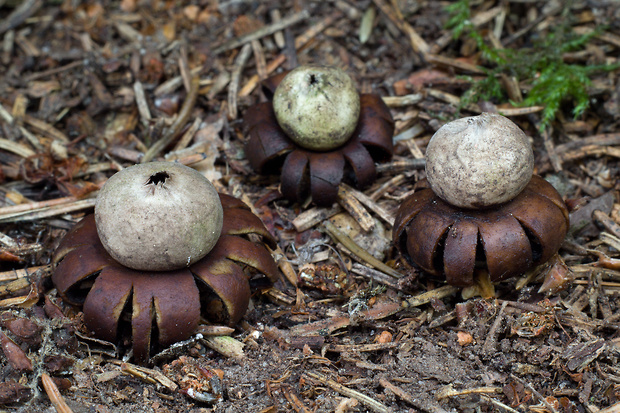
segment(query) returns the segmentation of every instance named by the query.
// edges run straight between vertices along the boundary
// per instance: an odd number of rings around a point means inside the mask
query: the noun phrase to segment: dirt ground
[[[461,1],[471,15],[460,18],[464,32],[457,36],[445,25],[456,15],[455,2],[391,0],[355,1],[282,1],[0,0],[0,344],[0,411],[39,412],[488,412],[620,412],[620,109],[620,7],[616,1]],[[51,255],[68,229],[92,209],[98,189],[114,172],[140,161],[158,139],[171,139],[154,158],[180,161],[204,173],[221,192],[243,199],[262,220],[279,244],[274,253],[283,276],[272,289],[255,292],[245,317],[230,333],[218,326],[200,325],[200,334],[154,355],[149,363],[141,365],[126,357],[128,342],[108,343],[94,338],[84,326],[81,309],[64,303],[51,282]],[[398,207],[424,175],[424,151],[431,136],[444,122],[484,111],[501,112],[519,125],[533,141],[536,171],[558,189],[570,210],[571,228],[553,263],[496,285],[494,298],[471,297],[406,264],[392,244],[392,223]],[[293,204],[279,195],[279,175],[259,176],[245,158],[243,116],[249,107],[266,99],[259,83],[270,75],[308,63],[342,67],[362,92],[382,95],[395,121],[394,159],[378,167],[377,181],[360,192],[348,189],[335,207]],[[578,96],[563,98],[545,128],[544,108],[553,106],[551,88],[539,103],[526,100],[536,92],[536,79],[547,74],[544,66],[531,78],[516,77],[517,67],[536,61],[549,65],[535,49],[559,27],[577,35],[593,34],[585,41],[563,49],[566,39],[557,37],[546,46],[559,53],[559,68],[600,67],[588,73],[585,111],[573,118]],[[525,51],[513,72],[491,72],[497,66],[471,33],[477,33],[489,48]],[[467,91],[489,77],[501,79],[499,95],[465,101]],[[538,291],[548,269],[559,278],[559,290],[545,295]],[[555,73],[566,91],[578,91],[559,69]]]

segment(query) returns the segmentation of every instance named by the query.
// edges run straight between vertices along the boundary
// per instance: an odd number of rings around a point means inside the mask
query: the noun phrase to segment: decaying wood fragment
[[[394,216],[382,207],[376,203],[373,199],[362,192],[345,184],[341,184],[339,187],[339,197],[346,198],[347,196],[351,196],[355,198],[359,201],[365,206],[374,212],[383,220],[391,226],[393,226],[394,220]]]
[[[316,207],[307,210],[298,215],[292,222],[293,225],[298,232],[302,232],[307,230],[335,215],[342,211],[342,209],[339,205],[335,205],[330,208]]]
[[[576,343],[570,344],[561,357],[566,360],[566,366],[570,371],[581,372],[587,367],[597,358],[602,354],[606,347],[605,340],[601,339],[596,339],[583,343]]]
[[[364,231],[371,232],[376,227],[373,219],[368,212],[361,204],[357,198],[351,196],[351,190],[346,189],[343,185],[339,185],[338,192],[338,202],[357,222]]]
[[[33,367],[32,362],[26,353],[10,338],[0,330],[0,343],[4,354],[11,368],[17,371],[24,371],[33,372]]]
[[[203,342],[209,347],[214,350],[226,357],[237,359],[243,358],[244,354],[243,350],[244,344],[230,336],[206,336],[201,341]]]
[[[155,384],[163,387],[173,392],[178,389],[178,385],[167,377],[161,371],[148,368],[125,362],[117,361],[112,361],[112,363],[118,365],[122,373],[136,377],[148,383]]]
[[[436,299],[440,300],[444,298],[448,297],[460,291],[460,289],[456,287],[448,285],[445,285],[410,298],[402,302],[402,307],[405,308],[421,306],[421,305],[429,303],[431,300]]]

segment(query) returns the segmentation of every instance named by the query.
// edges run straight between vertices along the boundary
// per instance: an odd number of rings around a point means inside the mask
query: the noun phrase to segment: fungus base
[[[426,180],[419,182],[417,191],[404,201],[397,213],[393,236],[394,243],[407,260],[431,274],[442,277],[451,285],[465,287],[473,285],[475,273],[479,270],[487,270],[491,281],[495,282],[522,274],[531,268],[547,261],[558,251],[569,227],[568,211],[561,197],[553,187],[539,176],[533,176],[532,180],[516,198],[493,209],[479,210],[460,209],[446,203],[433,193]]]
[[[93,215],[85,216],[65,237],[54,254],[53,261],[56,266],[52,279],[63,299],[72,305],[83,306],[85,324],[97,337],[115,343],[129,334],[124,329],[123,319],[130,318],[134,357],[139,361],[146,361],[153,350],[188,338],[196,328],[201,316],[215,322],[235,325],[247,310],[251,292],[249,278],[261,273],[274,283],[279,273],[269,251],[263,243],[250,241],[245,235],[256,234],[270,247],[275,247],[275,241],[259,219],[238,199],[220,193],[224,214],[222,234],[215,246],[204,258],[188,267],[173,271],[136,271],[120,265],[106,252],[98,238]]]
[[[245,152],[253,168],[260,173],[276,173],[281,167],[281,192],[284,197],[294,202],[303,202],[309,194],[317,205],[328,206],[337,201],[338,186],[344,180],[351,181],[356,187],[365,187],[374,181],[376,174],[375,162],[385,161],[391,158],[393,151],[392,137],[394,129],[394,124],[389,110],[380,97],[373,94],[361,94],[360,99],[360,117],[356,128],[349,140],[343,145],[330,151],[318,152],[305,149],[297,145],[289,138],[278,124],[271,102],[260,103],[248,109],[243,121],[248,129],[249,138],[246,144]],[[265,85],[266,94],[271,96],[285,73],[266,80]]]

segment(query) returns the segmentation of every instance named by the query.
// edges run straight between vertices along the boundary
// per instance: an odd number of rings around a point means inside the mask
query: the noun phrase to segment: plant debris
[[[620,409],[620,224],[620,10],[614,2],[461,0],[452,2],[364,0],[356,1],[221,1],[175,2],[158,0],[80,1],[0,0],[0,407],[3,411],[192,412],[348,412],[447,411],[616,412]],[[122,333],[117,343],[98,340],[85,326],[81,308],[63,302],[51,282],[53,252],[70,227],[92,211],[97,192],[112,174],[133,164],[154,160],[180,162],[207,176],[220,193],[241,199],[259,217],[278,244],[270,251],[283,276],[271,287],[259,285],[244,317],[233,329],[201,321],[193,335],[153,356],[148,364],[137,364]],[[520,126],[533,144],[535,172],[556,187],[570,211],[570,229],[558,254],[548,264],[494,284],[494,298],[475,297],[406,263],[391,243],[396,210],[424,177],[424,155],[431,136],[447,121],[484,112],[502,113]],[[350,75],[360,93],[380,96],[394,121],[393,157],[375,165],[376,181],[361,189],[339,184],[334,205],[314,208],[306,198],[294,203],[281,196],[278,176],[255,174],[245,154],[249,137],[243,121],[248,109],[271,99],[270,77],[306,64],[337,66]],[[344,169],[345,182],[354,183],[354,171]]]

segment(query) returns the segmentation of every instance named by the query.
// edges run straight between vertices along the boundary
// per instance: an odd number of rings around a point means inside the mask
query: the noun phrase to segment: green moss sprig
[[[544,106],[541,116],[541,130],[546,129],[555,118],[563,102],[571,101],[574,105],[572,111],[574,117],[579,117],[589,108],[590,100],[587,88],[591,83],[591,76],[595,73],[603,71],[612,71],[618,69],[620,65],[590,65],[570,64],[563,61],[563,53],[583,49],[592,38],[601,32],[601,28],[586,34],[577,34],[572,30],[567,8],[561,17],[560,24],[556,25],[543,37],[534,39],[530,48],[514,49],[496,49],[489,46],[480,32],[471,23],[471,11],[468,0],[459,0],[446,8],[450,16],[446,24],[446,28],[452,30],[454,38],[466,35],[474,39],[483,59],[489,63],[490,68],[483,68],[487,77],[477,81],[469,77],[465,77],[472,82],[470,89],[462,96],[460,108],[480,100],[492,100],[505,101],[503,89],[498,75],[505,74],[514,77],[529,87],[523,102],[510,102],[515,105],[528,106]]]

